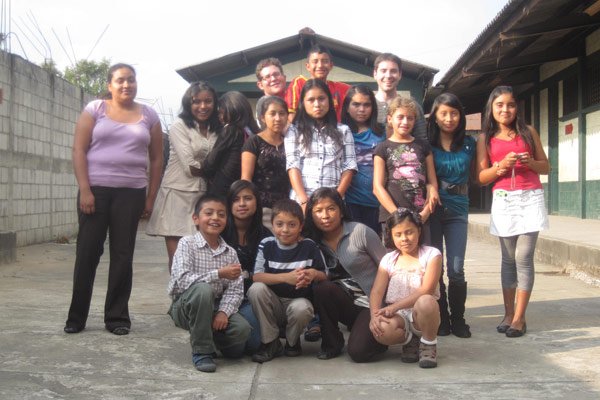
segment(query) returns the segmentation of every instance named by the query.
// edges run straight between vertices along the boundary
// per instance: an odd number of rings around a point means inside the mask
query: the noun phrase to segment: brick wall
[[[82,107],[91,99],[78,88],[18,56],[0,51],[0,84],[4,97],[3,102],[0,106],[0,232],[15,232],[17,246],[55,240],[64,236],[69,237],[76,233],[77,223],[75,208],[77,188],[71,165],[71,149],[75,124]]]

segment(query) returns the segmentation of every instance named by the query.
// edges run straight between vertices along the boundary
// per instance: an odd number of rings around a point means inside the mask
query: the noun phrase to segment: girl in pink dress
[[[439,280],[441,273],[441,254],[437,248],[421,245],[422,224],[420,215],[416,212],[402,207],[392,213],[385,224],[385,247],[397,249],[382,257],[371,292],[369,304],[371,313],[370,329],[376,341],[385,345],[403,344],[401,359],[404,362],[418,362],[421,368],[432,368],[437,366],[437,332],[440,321],[439,308],[437,301],[439,297]]]
[[[539,231],[548,228],[548,221],[544,198],[544,192],[539,175],[549,173],[550,166],[537,131],[531,126],[525,124],[518,112],[517,101],[510,86],[498,86],[490,94],[485,110],[482,139],[478,141],[477,155],[478,177],[481,185],[493,184],[490,230],[491,235],[498,236],[502,254],[501,277],[504,307],[504,317],[495,330],[511,338],[521,337],[526,333],[527,327],[525,315],[534,282],[534,254]]]

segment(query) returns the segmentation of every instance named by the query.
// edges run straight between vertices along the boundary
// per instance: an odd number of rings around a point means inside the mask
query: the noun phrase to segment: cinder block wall
[[[0,87],[3,93],[3,101],[0,105],[0,232],[15,232],[16,247],[74,236],[78,228],[75,209],[77,188],[71,165],[71,150],[75,123],[83,107],[91,98],[80,89],[16,55],[0,51]]]

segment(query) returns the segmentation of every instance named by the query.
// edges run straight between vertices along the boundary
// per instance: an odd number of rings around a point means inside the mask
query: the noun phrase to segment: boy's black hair
[[[321,54],[325,53],[325,54],[329,55],[330,59],[332,58],[332,55],[329,49],[325,46],[321,44],[317,43],[314,43],[309,49],[307,53],[307,59],[309,59],[311,54],[318,53],[316,54]]]
[[[277,201],[273,204],[272,211],[271,221],[273,221],[278,214],[283,213],[289,213],[295,217],[299,220],[300,224],[304,224],[304,214],[301,207],[297,202],[290,199],[282,199]]]
[[[208,193],[202,195],[197,201],[194,207],[194,215],[198,215],[204,204],[208,202],[212,201],[220,203],[224,205],[226,210],[227,210],[227,205],[226,201],[223,197],[216,195]]]

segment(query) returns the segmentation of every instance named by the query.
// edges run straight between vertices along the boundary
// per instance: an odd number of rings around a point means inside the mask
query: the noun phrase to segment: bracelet
[[[302,202],[298,202],[300,206],[301,204],[301,206],[307,204],[308,201],[304,201]]]

